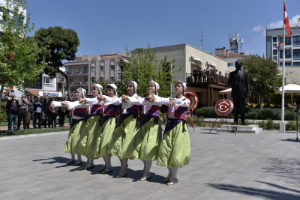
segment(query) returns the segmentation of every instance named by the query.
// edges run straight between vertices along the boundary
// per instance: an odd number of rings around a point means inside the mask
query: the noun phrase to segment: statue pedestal
[[[236,133],[249,133],[256,134],[260,132],[261,130],[262,132],[262,128],[258,128],[260,127],[257,125],[232,125],[235,130]],[[217,132],[228,131],[227,126],[228,125],[221,125],[221,127],[217,129]]]

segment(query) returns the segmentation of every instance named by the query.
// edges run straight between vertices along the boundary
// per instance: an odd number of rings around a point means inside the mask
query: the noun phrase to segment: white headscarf
[[[77,91],[80,91],[82,94],[83,98],[87,97],[85,96],[86,92],[87,91],[83,88],[78,88]]]
[[[127,87],[129,84],[133,84],[135,91],[135,95],[137,92],[138,86],[136,82],[134,81],[130,81],[128,82],[127,83]]]
[[[158,83],[152,80],[148,83],[150,84],[151,83],[155,84],[155,94],[158,95],[158,91],[160,88]]]
[[[108,88],[112,88],[115,92],[115,96],[117,96],[117,86],[114,84],[108,84],[107,86],[107,90]]]
[[[94,84],[94,88],[95,86],[99,91],[99,92],[102,96],[102,92],[103,88],[102,85],[98,84]]]
[[[183,87],[183,92],[185,97],[185,93],[187,89],[186,83],[182,81],[178,80],[175,85],[176,88],[177,83],[181,83]]]

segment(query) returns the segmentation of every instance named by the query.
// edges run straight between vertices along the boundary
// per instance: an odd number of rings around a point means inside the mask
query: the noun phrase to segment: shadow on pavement
[[[296,195],[294,194],[281,192],[277,191],[262,189],[255,188],[249,187],[245,187],[229,184],[208,184],[209,186],[214,188],[217,189],[225,191],[238,193],[248,195],[254,197],[261,197],[265,199],[278,200],[285,200],[283,199],[290,200],[298,200],[300,199],[300,195]]]

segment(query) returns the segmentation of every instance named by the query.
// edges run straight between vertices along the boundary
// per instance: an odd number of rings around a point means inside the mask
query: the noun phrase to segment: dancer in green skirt
[[[157,157],[160,144],[162,140],[162,132],[161,121],[159,117],[160,109],[163,104],[162,103],[163,98],[158,96],[159,84],[153,80],[148,83],[148,90],[149,94],[148,98],[141,98],[140,103],[143,107],[142,112],[142,118],[140,123],[140,127],[136,135],[135,142],[135,149],[134,156],[142,160],[144,164],[144,168],[142,172],[142,176],[139,180],[143,181],[148,179],[152,177],[151,176],[150,170],[152,163],[152,161],[157,160]]]
[[[84,103],[89,105],[89,109],[88,114],[85,120],[85,127],[83,128],[83,132],[82,137],[79,143],[79,153],[87,157],[87,163],[84,167],[85,169],[89,169],[94,167],[94,163],[93,154],[94,147],[97,140],[97,134],[100,128],[100,123],[102,119],[104,102],[97,99],[98,95],[103,93],[102,92],[103,87],[99,84],[95,84],[92,88],[92,93],[95,98],[86,98],[81,100],[80,103]]]
[[[127,175],[126,167],[127,168],[128,159],[134,159],[133,153],[134,151],[134,140],[137,130],[137,118],[139,110],[139,101],[140,97],[136,94],[138,85],[135,81],[129,81],[127,84],[127,89],[128,95],[126,96],[124,95],[119,99],[121,104],[122,101],[122,113],[118,122],[117,127],[113,135],[113,138],[109,148],[109,153],[116,156],[120,159],[121,165],[121,169],[116,177],[120,178]]]
[[[93,158],[97,159],[101,157],[102,157],[105,163],[104,167],[100,169],[101,173],[103,174],[112,172],[111,160],[111,156],[108,151],[109,145],[111,142],[113,137],[113,133],[115,129],[116,125],[116,119],[120,106],[120,101],[118,97],[117,96],[117,86],[114,84],[108,84],[107,87],[107,95],[109,96],[102,95],[98,95],[98,100],[103,101],[104,101],[103,116],[102,123],[100,128],[97,134],[96,141],[93,151]]]
[[[82,164],[81,154],[79,153],[78,146],[81,137],[82,131],[85,125],[85,121],[84,120],[87,114],[88,110],[88,105],[84,104],[82,104],[79,102],[82,98],[86,98],[85,97],[86,90],[82,88],[78,88],[77,90],[76,97],[79,101],[74,102],[64,101],[60,102],[54,101],[52,102],[51,107],[55,108],[56,107],[67,107],[69,111],[73,109],[72,116],[73,118],[70,131],[69,133],[68,140],[65,145],[64,150],[65,153],[67,153],[71,154],[71,161],[67,162],[67,164],[79,165]],[[75,160],[75,154],[77,154],[77,160]]]
[[[176,95],[176,99],[171,99],[163,98],[164,104],[169,106],[167,115],[168,119],[164,132],[163,136],[163,140],[161,143],[158,154],[157,165],[164,166],[168,167],[169,173],[165,180],[169,186],[178,183],[177,175],[178,169],[188,164],[190,160],[191,155],[190,150],[190,141],[189,134],[186,123],[186,118],[187,110],[190,104],[190,100],[185,97],[186,85],[183,81],[178,81],[175,85]]]

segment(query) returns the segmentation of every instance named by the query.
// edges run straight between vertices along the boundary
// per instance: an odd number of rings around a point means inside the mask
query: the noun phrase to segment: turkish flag
[[[286,29],[290,37],[292,37],[292,33],[290,28],[288,15],[287,12],[285,2],[284,3],[284,23],[286,27]]]
[[[276,48],[282,47],[283,46],[283,42],[280,42],[279,46]]]

